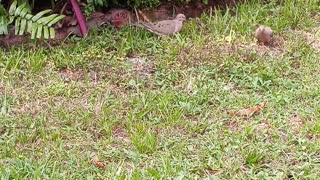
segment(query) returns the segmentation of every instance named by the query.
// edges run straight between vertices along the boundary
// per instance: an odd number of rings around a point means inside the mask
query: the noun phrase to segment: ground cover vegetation
[[[0,105],[1,109],[0,122],[0,171],[1,179],[76,179],[84,177],[92,179],[167,179],[171,178],[184,179],[209,178],[216,179],[259,179],[263,178],[286,179],[317,179],[320,174],[320,55],[320,34],[319,30],[320,14],[319,1],[313,0],[261,1],[253,0],[237,4],[233,7],[214,10],[197,18],[188,18],[181,32],[171,37],[159,37],[145,30],[128,25],[118,30],[108,25],[90,31],[87,38],[71,37],[62,42],[59,46],[41,44],[28,44],[0,50]],[[269,25],[274,31],[275,45],[271,47],[258,45],[253,37],[254,30],[257,24]],[[255,106],[262,107],[255,112],[244,115],[238,112]],[[89,1],[98,3],[107,1]]]

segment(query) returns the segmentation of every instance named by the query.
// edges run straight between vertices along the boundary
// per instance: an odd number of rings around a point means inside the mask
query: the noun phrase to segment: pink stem
[[[86,37],[88,33],[88,32],[84,18],[84,17],[81,11],[77,0],[70,0],[71,2],[72,7],[76,16],[78,23],[79,24],[81,33],[83,37]]]

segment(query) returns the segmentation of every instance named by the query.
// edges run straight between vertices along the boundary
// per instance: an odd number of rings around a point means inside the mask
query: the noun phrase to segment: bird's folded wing
[[[162,21],[154,23],[142,23],[143,26],[147,28],[152,30],[152,31],[167,35],[172,34],[174,32],[175,28],[175,21],[167,20],[163,20],[165,21]]]
[[[158,32],[153,30],[152,28],[153,27],[142,23],[132,23],[131,25],[141,28],[145,29],[159,36],[162,36],[164,34],[158,33]]]

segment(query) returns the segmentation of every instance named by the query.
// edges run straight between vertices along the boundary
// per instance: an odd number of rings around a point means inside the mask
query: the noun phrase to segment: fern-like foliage
[[[7,13],[6,9],[2,6],[0,4],[0,35],[4,34],[8,34],[8,24]]]
[[[108,0],[87,0],[87,4],[95,6],[107,6],[108,4]]]
[[[26,2],[21,4],[22,5],[17,6],[17,1],[16,0],[11,4],[8,15],[3,7],[4,11],[3,13],[0,6],[0,34],[8,34],[8,24],[15,23],[15,35],[22,35],[26,32],[31,33],[31,39],[44,37],[45,39],[54,38],[55,34],[54,28],[52,26],[56,23],[61,20],[66,16],[63,15],[53,14],[46,16],[45,15],[52,12],[51,8],[40,12],[32,16],[30,6],[28,6]]]

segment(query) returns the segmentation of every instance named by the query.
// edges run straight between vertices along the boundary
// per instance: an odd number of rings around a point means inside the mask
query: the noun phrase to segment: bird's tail
[[[141,28],[146,28],[140,23],[131,23],[130,25]]]
[[[131,25],[141,28],[145,29],[159,36],[161,36],[163,35],[157,32],[158,31],[153,30],[152,26],[151,26],[147,23],[131,23]]]

